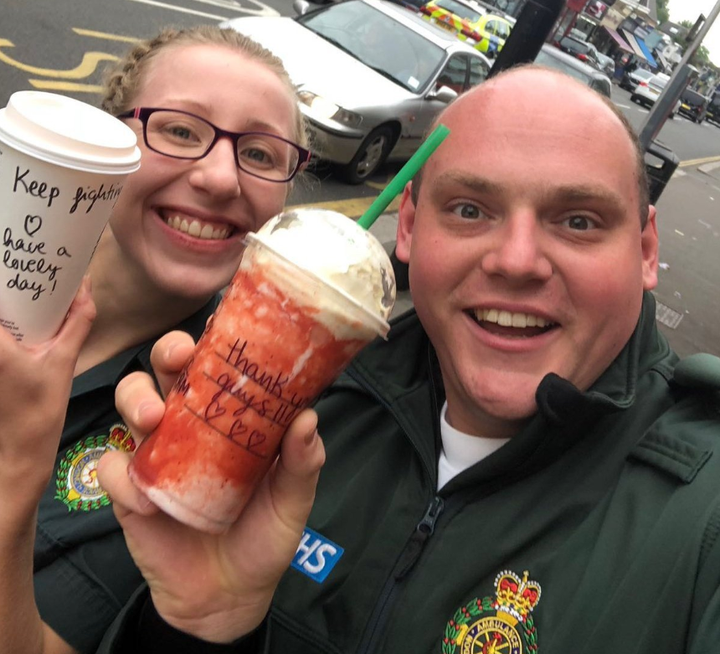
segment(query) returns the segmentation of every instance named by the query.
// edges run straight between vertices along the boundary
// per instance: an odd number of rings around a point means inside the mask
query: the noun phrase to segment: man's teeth
[[[493,309],[481,309],[475,310],[475,316],[478,321],[483,321],[495,323],[501,326],[518,328],[535,327],[543,328],[554,324],[541,317],[530,314],[512,312]]]
[[[214,228],[209,224],[204,224],[197,220],[189,220],[175,216],[167,219],[167,224],[172,228],[197,238],[208,240],[221,240],[226,239],[230,231],[230,228]]]

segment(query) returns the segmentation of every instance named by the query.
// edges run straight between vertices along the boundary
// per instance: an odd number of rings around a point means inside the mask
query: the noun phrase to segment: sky
[[[706,18],[715,5],[717,0],[669,0],[668,5],[669,15],[672,22],[678,23],[683,20],[690,20],[693,24],[700,14],[703,14]],[[716,66],[720,66],[720,15],[714,22],[702,43],[709,51],[710,59]]]

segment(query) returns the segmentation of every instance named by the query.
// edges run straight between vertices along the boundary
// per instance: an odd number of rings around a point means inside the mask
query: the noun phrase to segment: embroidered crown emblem
[[[528,572],[524,571],[522,580],[513,571],[503,571],[497,575],[495,582],[496,590],[496,598],[495,607],[499,612],[505,612],[518,621],[525,623],[529,614],[539,602],[541,591],[540,585],[536,582],[528,580]]]
[[[512,571],[505,570],[496,575],[495,582],[495,597],[487,596],[474,599],[458,609],[446,625],[444,636],[441,641],[441,654],[538,654],[538,640],[537,629],[531,614],[539,602],[541,591],[539,583],[528,580],[529,573],[524,571],[522,578]]]
[[[131,433],[125,425],[114,425],[110,431],[106,447],[110,449],[122,451],[133,451],[135,448],[134,440]]]

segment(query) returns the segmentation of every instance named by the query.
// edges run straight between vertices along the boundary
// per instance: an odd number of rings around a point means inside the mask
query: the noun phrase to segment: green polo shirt
[[[121,528],[115,518],[109,498],[96,481],[97,462],[106,449],[132,450],[136,446],[115,408],[114,391],[119,380],[133,371],[151,372],[150,352],[158,336],[129,349],[87,371],[74,379],[66,419],[52,478],[40,502],[34,554],[34,586],[37,605],[42,619],[66,641],[81,653],[94,651],[108,627],[141,581],[141,576],[127,550]],[[219,296],[176,327],[199,339],[208,318],[217,306]]]

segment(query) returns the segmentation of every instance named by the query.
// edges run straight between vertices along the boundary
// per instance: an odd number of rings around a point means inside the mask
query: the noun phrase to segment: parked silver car
[[[458,94],[486,79],[491,63],[484,55],[406,8],[383,0],[348,0],[308,12],[308,3],[296,0],[294,7],[301,15],[297,17],[247,17],[230,20],[223,24],[251,37],[280,57],[297,87],[301,110],[308,120],[313,140],[311,147],[318,158],[333,162],[340,177],[351,183],[360,183],[373,173],[386,159],[405,160],[415,152],[436,115]]]
[[[652,108],[660,94],[662,93],[670,78],[667,74],[659,73],[652,76],[645,81],[640,81],[631,95],[631,101]],[[670,113],[669,118],[673,119],[678,112],[680,105],[680,99],[675,104]]]
[[[654,74],[649,70],[641,68],[637,68],[629,72],[624,72],[619,83],[620,88],[633,92],[639,83],[643,81],[647,82]]]
[[[612,84],[609,78],[604,73],[555,47],[545,44],[535,58],[535,63],[559,70],[571,76],[589,86],[608,98],[612,97]]]

